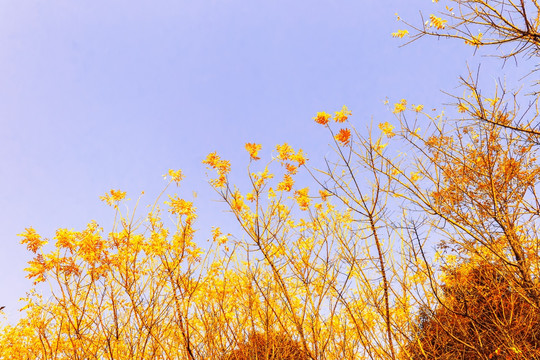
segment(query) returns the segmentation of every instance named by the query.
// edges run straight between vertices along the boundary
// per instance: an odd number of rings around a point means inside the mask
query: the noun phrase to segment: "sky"
[[[346,104],[353,113],[351,120],[359,129],[394,118],[383,101],[397,102],[402,98],[434,108],[452,100],[442,91],[460,93],[458,76],[467,74],[467,64],[474,64],[473,48],[459,42],[425,38],[401,48],[403,41],[391,37],[391,33],[405,26],[397,22],[395,13],[419,25],[421,9],[425,15],[433,11],[431,1],[421,0],[308,0],[220,0],[175,1],[117,0],[1,0],[0,5],[0,220],[0,303],[11,322],[18,317],[19,300],[32,287],[23,270],[31,257],[17,235],[32,225],[43,237],[52,238],[57,228],[82,230],[92,219],[105,227],[113,220],[114,212],[98,199],[110,189],[124,189],[133,200],[144,190],[143,203],[152,203],[165,184],[162,177],[169,169],[182,169],[186,177],[180,191],[189,196],[196,191],[195,205],[199,210],[198,226],[204,235],[211,226],[233,220],[209,185],[202,159],[213,150],[232,162],[234,176],[245,179],[247,159],[245,142],[262,143],[261,157],[269,159],[276,144],[288,143],[305,151],[315,167],[330,152],[328,134],[311,119],[319,111],[334,112]]]

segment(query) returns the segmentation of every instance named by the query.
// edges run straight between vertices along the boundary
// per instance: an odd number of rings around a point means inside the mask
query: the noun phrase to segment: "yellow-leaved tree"
[[[352,112],[345,106],[332,114],[322,111],[312,118],[331,138],[335,154],[322,169],[310,168],[306,153],[287,144],[276,145],[274,157],[265,163],[260,157],[261,145],[253,143],[244,144],[249,163],[249,188],[242,189],[229,182],[230,162],[211,152],[203,161],[213,173],[210,183],[239,225],[239,234],[224,234],[218,226],[212,230],[211,246],[202,246],[195,233],[196,205],[166,190],[142,219],[123,209],[125,193],[115,189],[101,198],[117,212],[114,227],[106,232],[94,221],[81,231],[59,229],[51,240],[44,239],[31,227],[21,234],[23,243],[35,255],[27,270],[35,286],[26,299],[25,315],[17,324],[4,326],[0,334],[0,359],[441,359],[540,359],[540,245],[537,225],[540,203],[536,193],[540,170],[536,154],[539,143],[537,95],[526,97],[501,91],[485,96],[471,78],[464,80],[466,95],[455,98],[455,118],[430,114],[402,99],[393,104],[394,120],[382,122],[367,132],[354,126]],[[516,47],[502,56],[536,55],[540,9],[535,1],[456,1],[438,2],[443,14],[432,14],[420,28],[409,25],[413,40],[425,35],[459,38],[474,46],[500,45]],[[179,171],[169,170],[169,186],[179,185],[184,175]],[[48,283],[50,294],[43,298],[38,290],[42,283]],[[175,220],[170,227],[163,218],[166,213]],[[472,25],[482,28],[479,34],[469,32]],[[394,36],[404,38],[409,31],[399,30]],[[532,105],[520,109],[519,101],[530,101]],[[307,184],[299,172],[311,175]],[[49,240],[55,247],[43,247]]]

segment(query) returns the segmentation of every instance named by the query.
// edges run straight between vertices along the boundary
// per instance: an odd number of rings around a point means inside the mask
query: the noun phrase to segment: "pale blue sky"
[[[44,236],[53,237],[55,229],[62,227],[80,229],[92,219],[105,226],[114,213],[98,199],[110,188],[126,190],[132,199],[145,189],[147,204],[165,185],[161,177],[169,168],[181,168],[186,175],[185,192],[197,191],[201,230],[224,218],[206,179],[201,159],[214,150],[231,160],[239,175],[245,175],[245,142],[263,143],[262,157],[269,158],[274,144],[286,142],[305,149],[311,159],[320,161],[328,151],[328,135],[310,119],[319,111],[335,111],[345,104],[355,113],[351,121],[360,127],[393,119],[382,100],[398,101],[401,97],[433,107],[449,101],[439,90],[454,91],[458,83],[457,76],[466,74],[466,59],[472,55],[472,48],[459,43],[426,39],[400,49],[401,40],[392,39],[390,33],[404,26],[396,22],[395,12],[418,23],[420,5],[430,14],[431,0],[282,1],[230,0],[158,1],[91,0],[1,0],[0,5],[0,206],[1,211],[0,300],[10,318],[17,317],[17,301],[32,285],[22,271],[30,257],[16,235],[31,225]]]

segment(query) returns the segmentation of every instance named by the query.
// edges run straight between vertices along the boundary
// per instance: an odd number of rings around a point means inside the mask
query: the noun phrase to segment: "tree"
[[[536,0],[522,0],[518,1],[510,0],[450,0],[441,2],[439,16],[430,13],[428,20],[422,17],[422,26],[416,26],[407,22],[408,27],[415,30],[411,40],[416,40],[424,35],[459,39],[472,46],[482,47],[495,45],[502,52],[498,55],[505,59],[522,54],[537,57],[540,43],[540,35],[539,31],[540,21],[537,15],[540,11],[540,6]],[[433,3],[440,3],[438,0]]]
[[[468,94],[455,98],[458,111],[463,114],[449,131],[447,127],[436,127],[439,134],[416,143],[418,148],[424,150],[433,171],[424,174],[430,185],[427,201],[420,200],[423,211],[443,221],[430,226],[443,232],[446,239],[439,244],[440,251],[448,251],[452,264],[442,266],[443,282],[438,296],[434,267],[429,273],[431,289],[438,299],[432,308],[425,307],[410,343],[413,358],[454,358],[458,356],[469,358],[538,358],[538,337],[539,283],[537,218],[540,213],[536,193],[539,166],[536,157],[538,143],[537,117],[538,93],[533,90],[530,97],[522,96],[516,91],[508,94],[503,87],[490,96],[483,94],[476,79],[470,76],[462,81]],[[466,44],[486,48],[495,44],[503,60],[524,55],[534,59],[538,53],[538,17],[540,9],[536,1],[449,1],[440,17],[432,14],[422,27],[415,27],[412,41],[426,35],[464,40]]]
[[[540,315],[533,306],[510,285],[501,273],[500,267],[495,264],[474,264],[466,263],[453,270],[448,269],[441,292],[441,303],[435,310],[425,309],[419,315],[417,334],[417,341],[411,342],[408,352],[412,359],[451,359],[462,358],[471,359],[540,358],[538,346],[540,339]]]
[[[271,357],[274,350],[281,358],[342,359],[492,358],[507,357],[528,359],[538,357],[538,316],[540,308],[538,220],[540,205],[536,192],[540,171],[536,154],[538,143],[535,106],[519,109],[520,96],[499,90],[487,97],[472,76],[464,80],[466,95],[455,97],[455,118],[431,114],[403,99],[393,104],[394,121],[381,123],[370,131],[356,130],[350,119],[353,113],[345,106],[331,114],[320,111],[313,119],[329,133],[335,153],[320,170],[309,168],[305,153],[286,144],[277,145],[274,159],[261,165],[260,144],[245,143],[249,164],[249,188],[242,189],[229,182],[230,163],[213,152],[203,161],[215,174],[210,183],[240,226],[236,237],[215,226],[208,247],[196,242],[194,203],[164,189],[167,201],[158,200],[143,214],[125,209],[125,193],[115,189],[101,198],[115,211],[115,227],[107,234],[93,221],[82,231],[58,229],[52,247],[31,227],[22,234],[22,241],[35,256],[26,271],[35,284],[49,283],[51,296],[45,300],[34,290],[26,300],[26,315],[17,325],[4,327],[0,339],[0,359],[102,359],[202,359]],[[517,48],[503,56],[516,56],[536,48],[536,17],[528,17],[536,2],[454,1],[460,8],[449,20],[433,15],[425,26],[418,27],[412,39],[427,35],[460,38],[475,46],[519,43]],[[183,176],[179,170],[169,170],[169,185],[179,185]],[[485,25],[483,37],[467,32],[469,25]],[[313,182],[304,183],[297,175],[302,171],[312,174]],[[173,221],[169,224],[161,213],[166,210]]]
[[[254,333],[249,336],[248,341],[240,344],[238,348],[234,350],[225,356],[224,359],[229,360],[240,360],[261,359],[276,360],[308,360],[307,356],[298,343],[282,335],[276,334],[264,334]]]

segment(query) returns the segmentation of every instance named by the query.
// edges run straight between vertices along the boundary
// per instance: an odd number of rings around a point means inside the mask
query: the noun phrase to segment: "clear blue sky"
[[[217,198],[208,185],[201,159],[214,150],[233,161],[233,170],[244,176],[246,160],[244,142],[263,143],[262,157],[269,158],[274,144],[288,142],[304,149],[315,162],[328,152],[328,135],[310,119],[319,111],[335,111],[345,104],[353,111],[352,121],[359,127],[392,119],[382,100],[396,101],[403,97],[432,108],[450,100],[439,90],[454,91],[458,83],[457,76],[466,74],[466,62],[473,50],[461,43],[428,39],[400,48],[401,41],[391,38],[391,33],[404,26],[396,22],[395,13],[418,23],[420,6],[430,14],[431,0],[353,0],[349,1],[233,0],[211,1],[76,0],[1,0],[0,5],[0,218],[0,302],[11,319],[17,316],[17,301],[29,288],[32,281],[25,279],[23,269],[30,257],[17,235],[30,225],[47,238],[59,227],[82,229],[92,218],[105,226],[114,213],[98,199],[110,188],[126,190],[132,199],[145,189],[148,195],[142,200],[148,204],[164,185],[161,175],[171,168],[181,168],[187,177],[183,185],[187,194],[197,190],[201,229],[222,218],[223,207],[212,201]]]

